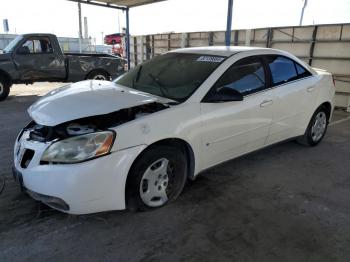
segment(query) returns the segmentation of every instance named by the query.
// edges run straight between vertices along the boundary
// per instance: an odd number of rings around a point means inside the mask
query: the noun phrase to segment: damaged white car
[[[81,214],[112,210],[130,209],[145,210],[160,207],[177,198],[180,194],[187,179],[193,179],[203,170],[233,158],[287,139],[294,138],[306,145],[317,145],[325,135],[333,108],[334,87],[331,74],[325,71],[311,68],[302,61],[288,53],[271,49],[235,47],[207,47],[176,50],[154,58],[136,67],[113,82],[101,81],[83,81],[54,90],[34,103],[28,110],[32,120],[19,134],[14,147],[14,177],[20,182],[22,189],[35,199],[41,201],[54,208],[72,214]]]

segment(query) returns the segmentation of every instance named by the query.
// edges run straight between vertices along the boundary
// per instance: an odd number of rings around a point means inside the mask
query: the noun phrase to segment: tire
[[[149,149],[142,154],[134,163],[129,173],[126,185],[126,197],[127,209],[135,211],[143,211],[155,209],[161,207],[174,200],[181,194],[187,179],[187,162],[185,153],[175,147],[165,146],[157,146]]]
[[[0,76],[0,101],[1,101],[5,100],[8,96],[10,92],[10,90],[11,84],[4,78]]]
[[[322,106],[317,109],[313,115],[303,136],[297,139],[297,143],[307,146],[315,146],[319,144],[322,140],[326,133],[328,125],[329,118],[329,114],[327,109],[323,106]]]
[[[107,72],[96,70],[97,71],[93,71],[88,74],[87,79],[96,80],[101,80],[108,81],[110,80],[110,76]]]

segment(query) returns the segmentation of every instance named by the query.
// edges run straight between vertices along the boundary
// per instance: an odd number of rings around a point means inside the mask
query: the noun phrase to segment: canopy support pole
[[[227,24],[226,28],[225,41],[226,46],[230,46],[231,44],[231,34],[232,18],[233,0],[228,0]]]
[[[131,64],[130,57],[130,42],[129,25],[129,8],[126,8],[126,52],[127,56],[128,70],[130,70],[130,62]]]
[[[81,4],[82,3],[78,2],[78,10],[79,26],[79,53],[82,53],[82,26],[81,11]]]

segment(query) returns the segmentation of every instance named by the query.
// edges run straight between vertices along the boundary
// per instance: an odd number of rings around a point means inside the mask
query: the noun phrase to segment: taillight
[[[335,87],[335,79],[333,75],[332,74],[332,78],[334,87]]]

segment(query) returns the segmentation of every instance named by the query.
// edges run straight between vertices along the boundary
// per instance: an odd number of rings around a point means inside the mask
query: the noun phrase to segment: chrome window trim
[[[303,80],[310,78],[315,77],[315,75],[311,75],[309,76],[308,76],[301,78],[291,81],[278,85],[274,86],[269,86],[268,88],[261,90],[257,92],[254,92],[250,94],[243,96],[245,99],[245,97],[249,97],[256,94],[259,94],[266,91],[278,88],[279,87],[287,85],[293,83]]]

